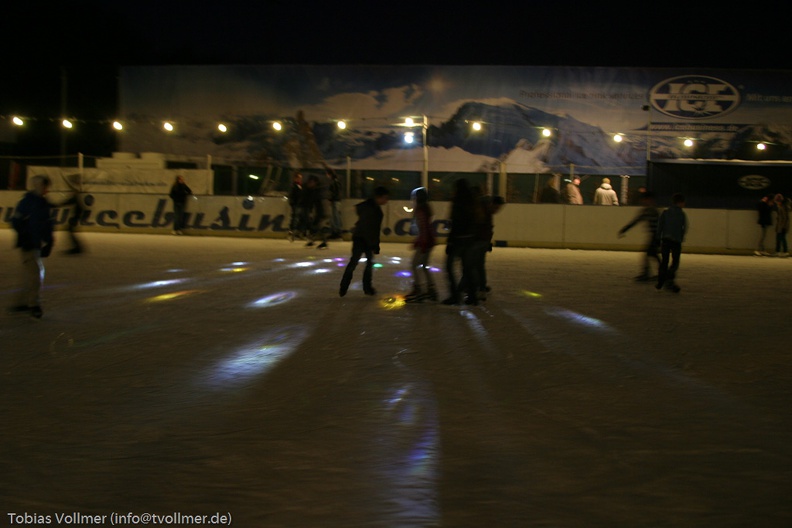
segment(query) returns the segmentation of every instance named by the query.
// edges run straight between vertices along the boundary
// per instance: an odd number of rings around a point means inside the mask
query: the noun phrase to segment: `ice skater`
[[[365,295],[374,295],[376,292],[372,285],[373,275],[373,256],[380,253],[380,234],[383,217],[381,206],[386,204],[389,199],[389,192],[387,188],[381,186],[374,189],[374,195],[366,200],[357,204],[356,209],[358,220],[352,232],[352,254],[344,272],[340,285],[339,294],[342,297],[346,295],[360,257],[365,253],[366,263],[363,278],[363,287]]]
[[[29,312],[32,317],[41,318],[43,314],[40,301],[40,294],[45,274],[45,269],[42,260],[50,255],[54,242],[53,231],[54,227],[51,215],[51,206],[45,197],[52,182],[47,176],[38,175],[31,178],[32,190],[28,191],[16,206],[10,223],[17,234],[16,247],[21,249],[23,269],[22,286],[17,304],[8,309],[13,313]]]
[[[450,219],[450,230],[447,238],[445,267],[448,281],[449,296],[441,302],[446,305],[458,305],[463,291],[467,293],[465,300],[466,304],[478,305],[477,294],[479,282],[478,272],[474,264],[474,254],[473,247],[475,240],[477,221],[477,213],[481,205],[475,201],[474,196],[468,181],[464,177],[455,181],[455,189],[451,204]],[[457,260],[461,263],[462,273],[458,281],[454,270]],[[466,277],[464,283],[464,290],[459,289],[462,276]]]
[[[655,195],[650,191],[646,191],[641,194],[640,199],[643,207],[633,220],[620,229],[618,233],[619,238],[624,237],[626,232],[639,223],[645,222],[647,230],[641,273],[635,277],[635,281],[644,282],[650,281],[654,278],[651,273],[651,263],[655,262],[659,270],[660,260],[658,250],[660,243],[658,238],[657,229],[659,217],[659,212],[655,204]]]
[[[293,175],[292,184],[289,193],[288,198],[291,214],[288,234],[288,238],[290,242],[297,238],[301,238],[300,231],[302,228],[301,224],[302,218],[301,204],[303,187],[302,174],[297,172]]]
[[[176,176],[175,181],[171,188],[169,195],[173,203],[174,214],[172,234],[178,235],[182,235],[185,224],[185,217],[186,203],[187,199],[192,193],[191,189],[187,185],[182,176]]]
[[[432,222],[433,211],[430,205],[427,190],[423,187],[418,187],[412,191],[414,223],[417,229],[417,235],[413,243],[414,252],[412,262],[413,284],[413,290],[404,298],[407,303],[420,302],[427,300],[437,301],[438,297],[434,282],[429,267],[429,261],[432,250],[436,243],[436,238]]]
[[[675,293],[680,293],[680,287],[675,283],[676,274],[680,266],[681,246],[687,230],[687,219],[684,210],[685,200],[683,194],[677,193],[672,196],[672,206],[667,209],[660,215],[658,225],[658,237],[661,242],[661,260],[656,287],[658,291],[664,287]],[[669,258],[673,259],[669,267]]]

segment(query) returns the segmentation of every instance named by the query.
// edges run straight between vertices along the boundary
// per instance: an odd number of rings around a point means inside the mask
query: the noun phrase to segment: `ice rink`
[[[48,261],[42,320],[3,313],[0,320],[1,525],[11,525],[9,513],[54,516],[57,512],[105,516],[106,527],[117,514],[230,515],[234,527],[361,527],[792,527],[792,462],[791,259],[683,254],[677,295],[631,280],[639,272],[639,253],[496,248],[487,261],[492,294],[482,306],[404,305],[398,296],[410,290],[408,245],[383,244],[374,278],[377,296],[362,294],[360,265],[349,293],[340,299],[337,287],[352,244],[336,240],[325,252],[286,240],[85,233],[86,255],[68,256],[56,251]],[[0,297],[5,307],[13,304],[20,262],[9,230],[0,230]],[[432,263],[442,268],[443,246],[435,250]],[[435,273],[442,295],[447,292],[444,273]]]

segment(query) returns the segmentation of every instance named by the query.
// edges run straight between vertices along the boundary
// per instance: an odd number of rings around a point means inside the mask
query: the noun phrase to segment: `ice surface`
[[[282,240],[84,233],[88,254],[74,257],[56,253],[48,261],[43,320],[3,314],[0,320],[0,416],[3,426],[0,496],[3,512],[108,514],[112,512],[205,514],[228,511],[237,527],[784,526],[792,525],[792,363],[789,358],[791,259],[683,254],[677,295],[631,281],[640,266],[637,253],[499,248],[489,255],[490,299],[474,308],[398,303],[412,285],[404,273],[411,253],[406,245],[384,243],[373,283],[379,294],[366,297],[360,288],[362,265],[347,296],[338,298],[338,285],[351,243],[331,241],[327,252]],[[0,230],[0,302],[12,305],[19,262],[9,230]],[[442,246],[433,254],[432,265],[442,267]],[[446,291],[444,274],[435,274],[442,293]]]

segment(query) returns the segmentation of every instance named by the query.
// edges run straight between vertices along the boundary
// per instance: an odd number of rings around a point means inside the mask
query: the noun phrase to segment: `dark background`
[[[734,68],[739,69],[790,69],[790,35],[780,6],[762,5],[726,9],[722,3],[697,3],[541,2],[306,2],[294,1],[148,2],[81,0],[56,4],[34,0],[4,6],[4,26],[0,34],[4,58],[3,80],[0,84],[0,116],[22,115],[32,119],[23,130],[4,131],[1,155],[53,155],[61,152],[108,156],[116,147],[108,123],[117,111],[117,81],[119,66],[183,64],[468,64]],[[67,115],[84,120],[63,145],[57,119],[64,107]]]

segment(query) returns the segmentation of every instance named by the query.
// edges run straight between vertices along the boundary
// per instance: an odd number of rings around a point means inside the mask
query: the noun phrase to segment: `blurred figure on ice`
[[[655,261],[659,270],[660,261],[658,250],[660,244],[657,233],[657,228],[659,217],[659,212],[655,204],[655,195],[650,191],[644,191],[640,197],[643,207],[633,220],[620,229],[618,233],[619,238],[624,237],[626,232],[639,223],[645,222],[647,230],[645,247],[641,273],[635,277],[635,281],[644,282],[652,280],[651,267],[650,263]]]
[[[53,222],[51,216],[51,206],[45,197],[51,184],[50,179],[46,176],[37,175],[31,178],[32,190],[28,191],[16,206],[10,223],[17,234],[16,247],[20,247],[22,253],[23,275],[22,286],[17,304],[11,307],[8,311],[16,313],[29,312],[34,318],[41,318],[43,314],[40,304],[40,293],[45,274],[45,270],[42,260],[50,255],[54,243],[53,232]]]
[[[465,302],[474,305],[478,304],[476,293],[479,285],[478,271],[474,264],[474,255],[473,246],[475,241],[476,225],[482,214],[480,204],[476,202],[468,182],[464,177],[455,181],[455,189],[451,204],[450,225],[446,248],[446,269],[449,291],[449,297],[443,300],[442,304],[451,305],[460,304],[461,291],[459,287],[459,282],[456,278],[454,268],[458,260],[461,264],[462,270],[461,276],[465,276],[464,287],[467,294]]]
[[[67,254],[74,255],[84,252],[84,247],[77,235],[79,228],[79,224],[82,219],[85,210],[84,205],[84,200],[79,192],[74,191],[68,199],[60,205],[71,208],[70,216],[67,221],[67,227],[72,247],[64,252]]]
[[[438,297],[434,282],[429,267],[429,261],[431,252],[436,243],[436,239],[432,220],[433,212],[429,202],[427,190],[423,187],[418,187],[412,191],[414,225],[417,229],[417,236],[413,243],[414,250],[412,262],[412,269],[414,286],[413,291],[405,297],[405,302],[420,302],[426,299],[437,301]]]
[[[771,196],[767,195],[760,199],[756,206],[758,217],[757,222],[760,227],[760,234],[756,250],[755,250],[754,254],[758,256],[766,256],[770,254],[765,249],[765,241],[768,229],[773,224],[772,217],[772,209]]]
[[[328,194],[328,198],[330,202],[331,209],[330,218],[330,230],[329,239],[340,239],[342,234],[341,212],[340,208],[341,204],[341,197],[342,191],[341,184],[335,171],[326,164],[324,166],[329,181]]]
[[[617,195],[615,191],[611,186],[610,179],[606,177],[602,179],[600,187],[596,189],[593,202],[596,205],[613,205],[618,206],[619,204]]]
[[[672,196],[672,205],[661,214],[658,223],[658,237],[661,243],[661,251],[662,259],[660,264],[656,289],[661,290],[664,286],[675,293],[679,292],[680,288],[675,281],[676,274],[680,265],[681,245],[684,240],[687,228],[687,219],[684,210],[685,200],[683,194],[677,193]],[[669,256],[672,260],[669,268]]]
[[[355,205],[358,218],[352,233],[352,254],[344,272],[340,285],[339,294],[342,297],[346,295],[360,257],[365,253],[366,263],[363,278],[363,287],[365,295],[372,295],[376,293],[372,285],[373,275],[373,256],[380,253],[380,234],[382,221],[384,216],[381,207],[389,201],[389,191],[384,187],[374,188],[374,195],[366,200]]]
[[[477,235],[481,242],[481,246],[475,256],[475,265],[478,269],[479,284],[478,295],[478,300],[486,300],[486,296],[491,290],[488,281],[486,269],[486,254],[493,251],[494,223],[493,217],[500,211],[505,204],[504,199],[500,196],[494,197],[482,197],[482,204],[484,216],[484,221],[477,233]]]
[[[290,241],[301,236],[299,232],[302,228],[301,223],[302,214],[301,210],[302,194],[302,173],[296,172],[293,177],[288,197],[288,201],[291,211],[291,215],[289,227],[288,237]]]
[[[325,225],[325,216],[322,192],[318,176],[312,174],[308,176],[302,191],[302,199],[301,204],[303,221],[302,221],[305,231],[305,236],[309,239],[305,247],[312,247],[316,238],[321,237],[322,241],[317,249],[327,249],[327,229]]]
[[[788,252],[787,233],[789,229],[790,221],[790,206],[789,201],[784,199],[783,195],[777,193],[774,198],[774,206],[776,213],[776,244],[775,249],[777,257],[788,257]]]
[[[182,176],[176,176],[175,181],[171,188],[169,195],[173,203],[174,214],[172,234],[181,235],[183,234],[187,198],[193,193],[185,182]]]

